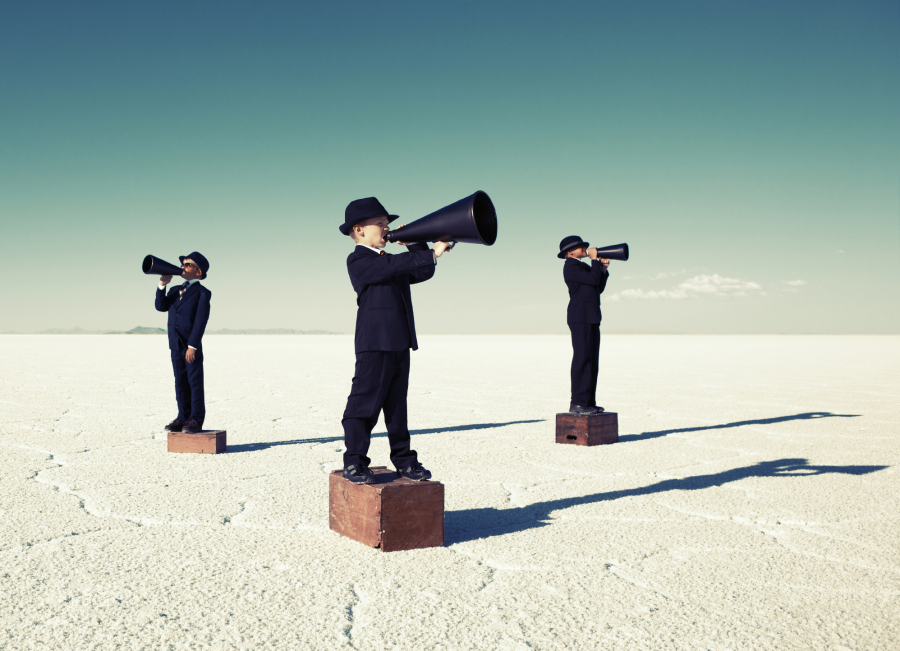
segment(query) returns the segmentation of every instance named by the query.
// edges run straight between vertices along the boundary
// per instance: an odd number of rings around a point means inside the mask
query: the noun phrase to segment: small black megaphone
[[[597,255],[601,258],[625,261],[629,260],[629,248],[627,243],[620,244],[603,247],[596,247]]]
[[[162,276],[167,275],[181,277],[184,271],[182,267],[170,263],[148,254],[143,260],[142,265],[142,270],[144,274],[153,275],[158,275]]]
[[[390,242],[458,242],[480,244],[490,246],[495,243],[497,236],[497,218],[494,206],[488,195],[481,190],[473,194],[402,227],[388,233],[384,238]]]

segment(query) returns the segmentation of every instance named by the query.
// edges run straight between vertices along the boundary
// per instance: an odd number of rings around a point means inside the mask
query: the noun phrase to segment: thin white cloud
[[[649,280],[653,281],[654,280],[659,280],[667,278],[672,277],[685,273],[684,268],[680,271],[670,272],[661,272],[653,276],[649,277]]]
[[[755,282],[738,279],[723,277],[717,274],[709,275],[705,274],[692,277],[667,290],[649,291],[638,289],[623,290],[608,297],[607,301],[617,301],[625,299],[641,299],[654,300],[667,299],[676,300],[694,298],[706,296],[721,297],[743,296],[762,293],[762,286]]]
[[[687,273],[685,269],[680,270],[682,271],[664,272],[660,272],[653,276],[629,275],[621,276],[622,280],[636,280],[645,278],[654,281],[677,276]]]
[[[793,287],[797,287],[802,286],[808,284],[805,280],[797,280],[785,281],[786,284]]]

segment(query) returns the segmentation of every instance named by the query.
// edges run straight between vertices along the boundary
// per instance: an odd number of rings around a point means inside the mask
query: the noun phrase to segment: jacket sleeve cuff
[[[414,252],[418,254],[413,261],[413,267],[419,267],[430,264],[435,266],[436,262],[436,258],[434,256],[433,252],[429,250],[418,252]]]

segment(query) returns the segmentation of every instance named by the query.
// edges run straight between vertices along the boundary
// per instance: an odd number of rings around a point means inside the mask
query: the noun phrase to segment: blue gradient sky
[[[147,252],[172,261],[196,248],[211,260],[212,329],[278,327],[353,332],[355,303],[344,262],[352,244],[336,230],[349,200],[374,195],[407,222],[483,188],[496,204],[501,227],[495,247],[460,246],[440,261],[435,279],[414,289],[417,322],[424,333],[565,333],[566,292],[556,254],[561,237],[576,233],[596,244],[630,243],[633,260],[611,264],[612,277],[604,297],[604,332],[765,333],[900,333],[900,84],[900,4],[895,2],[577,2],[327,3],[123,3],[39,2],[0,4],[0,300],[0,331],[26,332],[58,327],[116,329],[165,324],[151,306],[155,280],[140,274],[139,262]]]

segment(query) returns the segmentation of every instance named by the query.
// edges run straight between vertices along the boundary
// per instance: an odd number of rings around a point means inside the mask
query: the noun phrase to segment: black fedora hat
[[[389,223],[398,218],[398,215],[390,215],[378,200],[374,197],[371,197],[352,201],[345,210],[345,222],[339,226],[339,230],[345,235],[349,235],[351,230],[354,225],[366,220],[383,216],[387,218]]]
[[[190,259],[195,263],[202,272],[201,279],[206,279],[209,266],[209,262],[203,255],[196,251],[184,256],[179,256],[179,260],[183,263],[184,259]]]
[[[569,251],[580,246],[589,247],[589,243],[584,241],[578,236],[573,235],[565,238],[560,242],[558,258],[565,258],[568,252]]]

